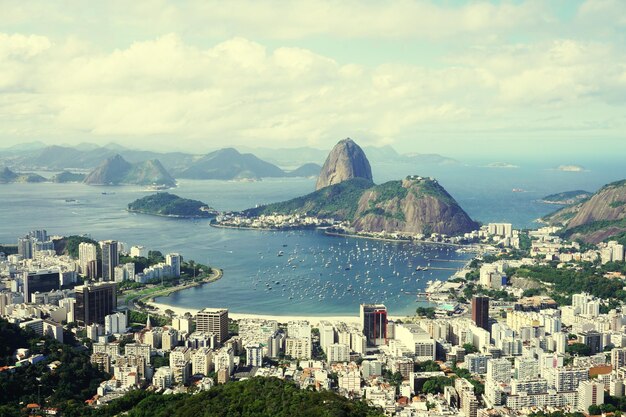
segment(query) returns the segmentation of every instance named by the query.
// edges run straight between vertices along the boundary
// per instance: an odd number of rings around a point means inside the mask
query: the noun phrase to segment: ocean
[[[420,303],[414,294],[425,288],[427,281],[448,278],[454,270],[433,268],[457,268],[469,257],[445,246],[408,244],[326,236],[316,231],[276,232],[211,228],[208,220],[175,219],[128,213],[125,209],[129,202],[151,193],[138,186],[92,187],[81,184],[10,184],[0,185],[0,242],[11,243],[30,230],[44,228],[51,234],[88,234],[96,240],[111,239],[164,252],[179,252],[186,258],[224,269],[224,277],[217,282],[176,293],[158,300],[181,308],[226,307],[237,313],[309,315],[356,315],[360,302],[383,302],[393,315],[410,314]],[[600,161],[581,172],[565,172],[540,164],[521,165],[517,168],[488,168],[478,164],[416,167],[407,164],[373,165],[374,179],[378,183],[412,174],[436,177],[472,218],[482,222],[507,221],[521,228],[538,227],[534,220],[558,208],[536,201],[547,194],[576,189],[594,191],[603,184],[626,177],[623,166],[616,160],[614,164]],[[256,182],[182,180],[173,192],[183,197],[201,200],[220,210],[239,210],[260,204],[288,199],[313,191],[314,179],[293,178],[289,179],[266,179]],[[430,265],[429,271],[416,271],[415,267]],[[523,192],[511,192],[515,187]]]

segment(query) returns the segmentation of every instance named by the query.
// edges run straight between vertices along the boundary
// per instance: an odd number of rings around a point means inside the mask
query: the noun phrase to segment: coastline
[[[163,288],[159,291],[145,295],[129,296],[123,295],[126,300],[126,304],[135,308],[133,309],[142,310],[136,308],[135,303],[136,301],[140,301],[150,306],[155,297],[159,297],[168,296],[174,293],[206,284],[209,284],[222,278],[223,274],[223,270],[221,269],[213,268],[214,273],[199,282],[193,281],[180,286]]]
[[[313,326],[317,325],[322,321],[328,320],[334,322],[341,321],[350,324],[358,324],[360,320],[359,315],[351,316],[331,316],[301,315],[280,315],[245,313],[238,313],[229,311],[229,318],[235,320],[248,319],[275,320],[281,323],[286,323],[290,321],[305,320],[309,321]],[[151,301],[146,304],[156,309],[155,313],[165,315],[165,310],[170,310],[179,315],[183,315],[188,312],[194,316],[201,310],[194,308],[187,308],[172,306],[165,303],[159,303]],[[408,316],[387,316],[391,320],[403,320]]]
[[[127,209],[126,211],[130,213],[146,215],[161,217],[167,218],[184,219],[211,219],[217,217],[215,216],[191,216],[167,214],[151,213],[142,211],[134,210]]]

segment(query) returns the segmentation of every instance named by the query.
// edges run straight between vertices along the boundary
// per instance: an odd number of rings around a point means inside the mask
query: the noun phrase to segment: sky
[[[227,146],[328,148],[347,136],[366,146],[390,145],[402,152],[439,153],[444,155],[561,152],[580,154],[610,149],[626,150],[626,0],[531,0],[509,1],[414,0],[216,1],[165,1],[161,0],[97,1],[0,0],[0,147],[40,140],[48,144],[119,143],[127,147],[202,152]]]

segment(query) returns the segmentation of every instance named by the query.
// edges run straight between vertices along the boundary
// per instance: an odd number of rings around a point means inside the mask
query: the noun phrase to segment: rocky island
[[[163,192],[150,195],[134,201],[128,205],[128,212],[145,214],[168,217],[185,218],[211,218],[216,216],[217,212],[205,203],[195,200],[182,198],[173,194]]]
[[[388,182],[378,185],[373,184],[370,164],[362,149],[349,138],[341,141],[333,148],[322,169],[314,192],[291,200],[269,204],[220,217],[216,220],[218,225],[233,227],[272,228],[276,229],[291,228],[295,225],[310,226],[331,225],[330,233],[351,234],[372,237],[423,239],[433,235],[460,236],[479,227],[463,210],[454,199],[435,179],[418,176],[409,176],[402,180]]]

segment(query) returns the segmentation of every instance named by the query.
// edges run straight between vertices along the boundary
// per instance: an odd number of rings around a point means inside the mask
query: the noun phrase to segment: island
[[[218,212],[205,203],[197,200],[187,199],[166,192],[162,192],[147,196],[136,200],[128,205],[129,212],[176,218],[211,218],[216,216]]]

